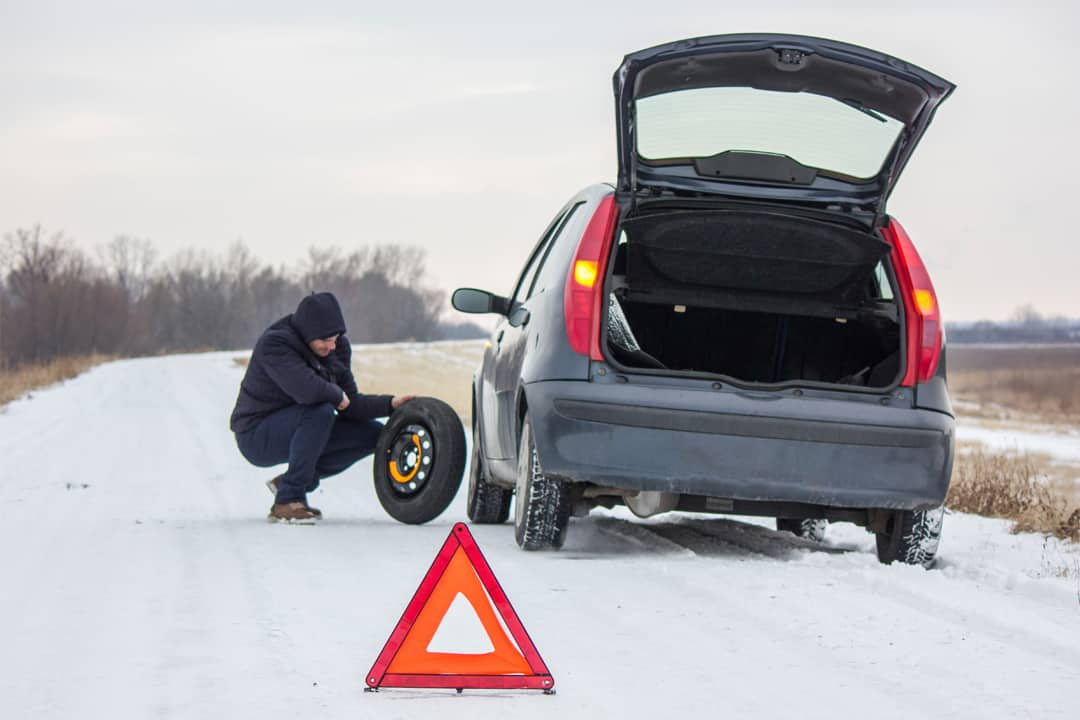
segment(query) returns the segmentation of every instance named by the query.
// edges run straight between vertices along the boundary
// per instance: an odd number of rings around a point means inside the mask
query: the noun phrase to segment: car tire
[[[473,441],[470,455],[467,506],[467,516],[471,522],[479,524],[502,524],[507,520],[514,489],[496,485],[488,481],[482,458],[481,443],[475,417],[472,432]]]
[[[777,518],[776,523],[777,530],[790,532],[797,537],[816,542],[823,542],[825,538],[828,524],[825,519],[807,519]]]
[[[444,401],[429,397],[421,397],[408,402],[393,412],[378,439],[374,455],[374,485],[379,502],[389,515],[398,521],[409,524],[423,524],[441,515],[453,500],[460,486],[464,471],[466,446],[463,426],[457,413]]]
[[[879,561],[885,564],[896,562],[930,568],[935,562],[941,536],[944,511],[943,506],[927,510],[903,511],[893,512],[887,522],[885,531],[876,533],[877,554]]]
[[[521,430],[518,458],[518,474],[515,492],[515,540],[523,550],[550,550],[560,548],[564,543],[572,507],[568,485],[560,480],[544,476],[535,446],[530,420],[526,417]]]

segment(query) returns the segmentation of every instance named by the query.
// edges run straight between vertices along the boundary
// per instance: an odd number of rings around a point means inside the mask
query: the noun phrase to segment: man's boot
[[[305,503],[297,501],[288,503],[281,504],[275,503],[272,507],[268,515],[269,522],[284,522],[292,524],[315,524],[319,518]]]
[[[270,492],[276,497],[279,487],[279,480],[281,476],[277,476],[266,482],[265,484]],[[304,505],[315,515],[317,519],[322,519],[322,514],[320,509],[309,506],[305,497],[303,501]]]

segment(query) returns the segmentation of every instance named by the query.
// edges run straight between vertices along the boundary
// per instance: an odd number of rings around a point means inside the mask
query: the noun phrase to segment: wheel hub
[[[426,483],[431,471],[431,466],[434,461],[434,445],[430,432],[422,425],[410,425],[403,428],[395,437],[389,448],[387,461],[391,485],[394,491],[403,495],[411,495],[420,491]]]

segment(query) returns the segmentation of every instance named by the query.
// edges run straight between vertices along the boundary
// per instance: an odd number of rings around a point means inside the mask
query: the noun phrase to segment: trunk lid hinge
[[[634,211],[637,207],[637,200],[638,192],[634,189],[629,190],[620,190],[615,192],[615,199],[618,206],[627,212]]]

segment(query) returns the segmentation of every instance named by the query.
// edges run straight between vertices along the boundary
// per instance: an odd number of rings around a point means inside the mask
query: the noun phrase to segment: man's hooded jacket
[[[338,301],[332,293],[312,293],[303,299],[295,312],[273,323],[257,341],[241,385],[239,395],[230,420],[230,428],[239,434],[253,428],[266,416],[291,405],[340,404],[344,393],[351,403],[341,416],[359,420],[390,415],[392,395],[367,395],[359,393],[351,368],[351,346],[345,335],[346,327]],[[338,334],[336,349],[325,358],[318,357],[307,344],[312,340],[327,338]]]

